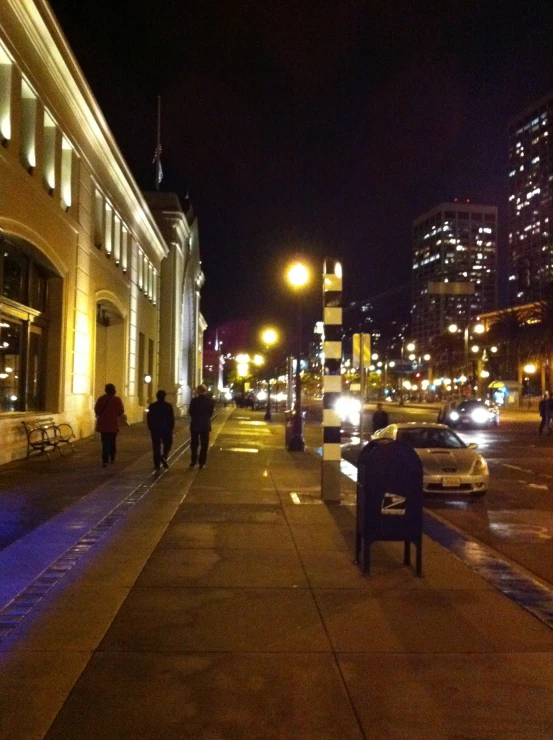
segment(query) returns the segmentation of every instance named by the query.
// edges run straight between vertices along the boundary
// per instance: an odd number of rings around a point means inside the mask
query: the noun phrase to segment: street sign
[[[371,364],[371,336],[367,333],[361,334],[357,333],[353,335],[352,356],[352,363],[354,368],[359,368],[361,364],[366,368]],[[361,337],[363,337],[363,356],[362,358],[363,362],[361,362]]]

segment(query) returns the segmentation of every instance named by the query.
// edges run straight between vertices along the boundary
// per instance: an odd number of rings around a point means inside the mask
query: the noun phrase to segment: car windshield
[[[416,428],[414,429],[400,429],[397,433],[397,440],[414,448],[429,448],[454,449],[465,448],[463,441],[449,429],[433,428]]]
[[[477,401],[467,401],[462,403],[456,408],[468,411],[473,410],[477,408],[487,408],[483,402]]]

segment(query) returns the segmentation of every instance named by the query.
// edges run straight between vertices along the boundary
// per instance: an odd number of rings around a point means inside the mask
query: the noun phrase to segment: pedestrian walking
[[[548,394],[549,396],[546,402],[546,420],[545,425],[549,435],[552,433],[551,425],[553,421],[553,397]]]
[[[151,434],[153,452],[154,468],[159,471],[161,463],[165,469],[169,467],[167,459],[172,446],[175,420],[173,406],[165,400],[167,393],[161,389],[156,392],[156,401],[149,405],[147,419],[147,425]]]
[[[211,419],[214,409],[214,403],[212,399],[206,395],[207,391],[206,385],[199,385],[196,390],[197,395],[191,400],[188,411],[191,421],[190,425],[191,439],[191,460],[190,467],[192,468],[199,462],[200,469],[206,466],[209,437],[211,429]],[[200,444],[200,451],[198,457],[198,447]]]
[[[372,420],[373,426],[373,433],[389,425],[389,419],[388,414],[383,408],[382,403],[377,403],[377,410],[374,412]]]
[[[97,399],[94,410],[96,417],[96,430],[101,434],[102,450],[102,458],[103,468],[107,467],[108,463],[114,463],[116,454],[116,438],[119,431],[120,418],[124,416],[124,407],[121,398],[116,395],[116,389],[113,383],[109,383],[105,385],[105,394]]]
[[[539,403],[539,413],[540,417],[539,434],[542,434],[545,427],[547,423],[547,409],[549,397],[548,391],[545,391]]]

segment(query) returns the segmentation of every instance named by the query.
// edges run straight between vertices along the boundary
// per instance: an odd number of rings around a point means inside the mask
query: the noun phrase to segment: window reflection
[[[43,267],[35,262],[30,254],[9,239],[0,237],[0,412],[35,411],[45,410],[46,344],[48,320],[46,312],[48,296],[47,291],[49,275]]]
[[[23,326],[22,322],[11,319],[4,315],[0,314],[0,411],[16,411],[23,410],[23,400],[20,395],[21,365],[22,330]]]

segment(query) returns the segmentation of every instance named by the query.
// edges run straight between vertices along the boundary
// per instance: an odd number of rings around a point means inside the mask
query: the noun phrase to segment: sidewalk
[[[227,411],[216,421],[208,466],[202,471],[188,469],[188,453],[175,456],[168,472],[143,484],[126,511],[76,560],[64,559],[65,574],[0,644],[0,738],[8,740],[71,739],[156,740],[260,738],[348,740],[352,738],[424,740],[443,738],[544,738],[553,736],[553,630],[510,601],[433,540],[424,537],[422,580],[402,565],[402,546],[397,543],[374,545],[372,577],[364,578],[352,562],[355,485],[343,476],[343,503],[325,506],[320,500],[320,459],[314,454],[291,454],[284,451],[282,423],[265,424],[262,412]],[[149,461],[141,457],[132,472],[133,484]]]

